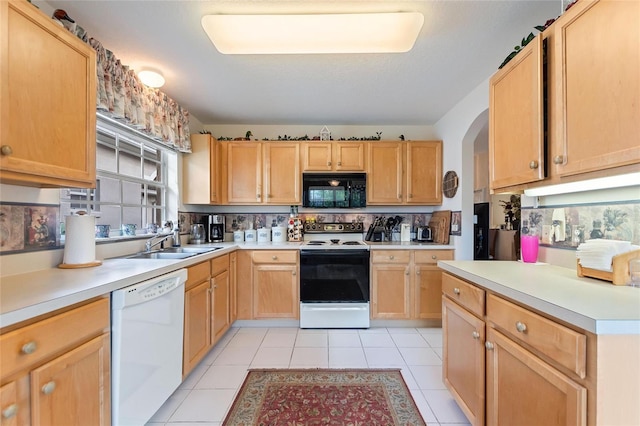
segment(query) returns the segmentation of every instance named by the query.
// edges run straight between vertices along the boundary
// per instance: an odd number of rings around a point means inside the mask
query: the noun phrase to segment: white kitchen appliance
[[[186,268],[112,292],[111,296],[112,308],[112,325],[111,329],[112,343],[112,424],[120,426],[145,425],[180,384],[182,380],[182,361],[184,310],[184,284],[187,278]]]
[[[300,328],[368,328],[370,324],[369,249],[367,244],[363,242],[363,223],[306,223],[304,241],[300,253]]]

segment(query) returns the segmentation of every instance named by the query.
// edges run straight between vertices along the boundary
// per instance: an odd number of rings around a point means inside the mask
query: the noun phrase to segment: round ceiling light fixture
[[[138,77],[142,83],[149,87],[156,88],[162,87],[165,83],[165,79],[161,73],[157,71],[148,69],[144,69],[138,72]]]

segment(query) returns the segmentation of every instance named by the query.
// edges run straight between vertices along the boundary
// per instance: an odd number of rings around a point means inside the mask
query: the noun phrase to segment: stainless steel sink
[[[132,255],[126,257],[126,259],[183,259],[221,249],[223,247],[173,247],[157,251],[147,252],[143,252]]]

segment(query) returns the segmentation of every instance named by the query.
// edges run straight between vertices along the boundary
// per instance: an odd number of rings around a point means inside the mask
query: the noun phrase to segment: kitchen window
[[[168,216],[167,196],[169,189],[167,184],[168,164],[172,154],[176,158],[174,152],[158,144],[143,134],[129,129],[115,122],[111,122],[98,116],[96,158],[96,173],[97,181],[95,189],[67,188],[60,190],[61,216],[67,215],[77,211],[84,210],[96,216],[96,224],[110,225],[110,236],[119,236],[123,224],[136,224],[137,233],[145,233],[153,224],[160,225]]]

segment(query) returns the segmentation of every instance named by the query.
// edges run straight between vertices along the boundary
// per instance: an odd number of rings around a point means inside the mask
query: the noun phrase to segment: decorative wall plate
[[[443,193],[445,197],[449,198],[453,198],[457,191],[459,184],[459,180],[458,176],[455,171],[447,171],[444,176],[443,181]]]

